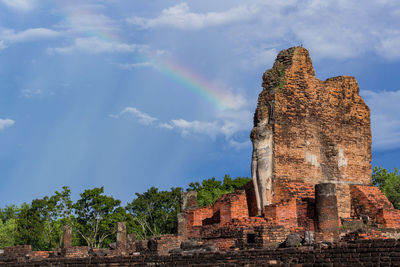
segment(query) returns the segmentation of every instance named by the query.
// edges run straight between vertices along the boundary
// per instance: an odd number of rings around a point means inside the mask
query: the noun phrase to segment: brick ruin
[[[301,47],[293,47],[279,53],[272,68],[264,72],[262,87],[254,117],[254,126],[250,136],[253,143],[252,163],[251,167],[253,182],[246,185],[243,189],[223,196],[212,206],[196,208],[196,192],[183,193],[182,212],[179,216],[179,234],[189,239],[198,238],[216,246],[222,250],[255,247],[270,247],[282,243],[290,233],[296,233],[303,237],[312,232],[316,241],[339,241],[353,235],[348,231],[363,228],[365,238],[386,238],[394,235],[390,229],[400,229],[400,211],[395,209],[382,192],[371,184],[371,142],[370,111],[359,93],[359,88],[355,77],[343,76],[331,78],[323,81],[316,78],[309,52]]]
[[[378,263],[370,256],[376,252],[379,264],[392,263],[400,264],[400,251],[400,242],[393,239],[400,239],[400,210],[396,210],[383,193],[378,188],[371,185],[371,143],[370,112],[359,93],[358,84],[354,77],[340,76],[322,81],[316,78],[308,50],[301,47],[293,47],[279,53],[272,68],[264,72],[262,87],[254,117],[254,126],[250,136],[253,146],[251,170],[253,181],[232,193],[223,195],[211,206],[199,207],[195,191],[183,192],[181,196],[181,211],[178,215],[178,235],[165,235],[144,240],[136,240],[135,235],[127,235],[125,223],[117,223],[117,241],[113,249],[93,249],[86,247],[72,247],[71,228],[67,226],[64,231],[63,248],[56,251],[32,251],[29,245],[7,248],[0,255],[0,265],[35,266],[35,262],[40,261],[57,266],[72,264],[76,266],[88,266],[88,262],[108,262],[114,266],[127,266],[131,264],[164,264],[168,265],[209,264],[216,265],[227,261],[239,264],[267,263],[271,265],[298,263],[308,266],[343,261],[343,267],[351,262],[363,265],[369,266]],[[297,247],[290,250],[278,247]]]

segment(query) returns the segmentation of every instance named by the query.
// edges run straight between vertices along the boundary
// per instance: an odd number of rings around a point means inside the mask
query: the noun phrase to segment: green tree
[[[17,226],[16,219],[18,218],[20,209],[16,206],[14,205],[10,205],[12,206],[7,206],[4,208],[0,209],[0,248],[6,248],[4,247],[14,246],[16,241],[16,232]]]
[[[95,188],[86,190],[80,194],[81,197],[73,206],[76,217],[74,228],[83,241],[80,243],[85,243],[90,247],[100,247],[113,241],[116,230],[116,223],[120,221],[126,221],[127,216],[124,208],[120,206],[121,201],[113,198],[112,196],[106,196],[104,193],[104,188]]]
[[[0,211],[0,219],[4,222],[9,220],[10,219],[15,219],[18,217],[20,209],[15,205],[10,205],[12,206],[6,206],[5,208],[1,208]]]
[[[47,241],[50,247],[55,248],[61,247],[62,243],[62,237],[64,225],[72,225],[74,221],[74,217],[72,213],[72,201],[70,197],[71,193],[70,189],[64,185],[62,192],[55,191],[54,195],[48,198],[47,199],[46,215],[44,219],[46,228],[44,232],[45,232]]]
[[[4,222],[0,218],[0,248],[10,247],[15,245],[15,240],[16,230],[17,226],[15,218],[11,218]]]
[[[180,194],[182,190],[181,188],[173,188],[169,191],[159,191],[157,188],[153,187],[142,194],[136,193],[136,198],[126,206],[127,211],[129,211],[132,216],[133,224],[132,226],[135,233],[140,239],[150,236],[157,236],[163,234],[177,233],[177,215],[180,210]]]
[[[63,227],[66,224],[71,224],[73,219],[71,212],[72,204],[70,197],[70,191],[68,187],[63,187],[63,191],[59,192],[57,191],[50,197],[46,196],[41,199],[36,199],[32,201],[30,205],[26,204],[23,204],[20,209],[17,218],[17,229],[16,240],[19,245],[30,244],[36,250],[48,250],[57,248],[61,246]]]
[[[385,168],[375,166],[373,170],[372,181],[373,185],[378,186],[381,191],[386,195],[390,202],[392,202],[396,209],[400,209],[400,172],[396,167],[393,172],[388,172]]]
[[[197,191],[198,197],[198,202],[200,207],[212,205],[218,198],[224,194],[230,193],[242,187],[246,184],[252,180],[246,177],[238,177],[234,179],[231,178],[230,175],[224,175],[223,182],[219,181],[214,177],[210,179],[204,179],[201,184],[198,182],[190,183],[189,186],[188,191],[193,190]]]
[[[16,244],[21,245],[30,244],[34,250],[44,250],[49,249],[46,243],[44,233],[45,226],[44,225],[43,217],[41,213],[44,207],[44,200],[33,200],[31,204],[23,203],[21,207],[17,221]]]

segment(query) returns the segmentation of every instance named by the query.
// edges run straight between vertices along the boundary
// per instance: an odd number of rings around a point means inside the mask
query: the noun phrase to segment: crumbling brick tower
[[[254,127],[251,133],[251,139],[253,143],[252,174],[256,194],[258,213],[262,213],[265,206],[282,201],[283,190],[286,182],[293,182],[298,181],[313,185],[326,182],[336,184],[339,213],[340,217],[350,217],[351,202],[350,197],[350,185],[371,185],[371,145],[370,112],[359,93],[359,88],[355,77],[341,76],[332,78],[322,81],[316,78],[311,59],[307,50],[301,47],[294,47],[280,52],[272,68],[266,71],[263,76],[263,89],[259,96],[257,108],[254,117]]]
[[[305,237],[307,232],[315,232],[317,241],[336,241],[352,234],[345,229],[368,229],[368,236],[390,237],[390,231],[400,229],[400,210],[396,210],[383,193],[378,188],[371,185],[371,137],[369,108],[359,95],[359,89],[355,78],[346,76],[335,77],[322,81],[316,78],[308,51],[301,47],[293,47],[279,53],[273,67],[263,74],[263,89],[259,96],[257,108],[254,117],[254,127],[250,136],[253,143],[252,162],[251,166],[253,181],[235,192],[221,196],[213,205],[198,208],[196,192],[189,192],[182,195],[184,200],[179,218],[179,234],[186,239],[201,239],[222,249],[264,247],[283,242],[289,233],[296,233]],[[373,232],[380,228],[378,236]]]

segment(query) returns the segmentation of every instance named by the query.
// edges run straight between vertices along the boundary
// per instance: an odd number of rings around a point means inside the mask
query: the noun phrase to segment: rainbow
[[[171,60],[154,60],[155,65],[158,67],[159,71],[167,77],[182,85],[185,88],[189,90],[193,93],[201,97],[214,105],[219,109],[223,110],[233,108],[234,102],[234,97],[228,92],[224,92],[223,90],[209,82],[204,78],[198,74],[189,69],[188,67]]]
[[[160,71],[163,75],[180,84],[185,88],[204,99],[220,110],[230,109],[234,107],[237,100],[233,94],[229,91],[208,81],[203,77],[186,66],[170,59],[162,59],[158,56],[153,56],[147,53],[142,53],[138,56],[145,62],[149,62],[154,65],[156,70]],[[110,43],[120,43],[121,39],[116,33],[113,26],[107,20],[95,19],[99,17],[94,11],[87,7],[83,8],[79,6],[69,5],[62,8],[65,12],[64,21],[73,25],[81,21],[96,21],[96,26],[91,29],[87,29],[82,33],[89,37],[94,37]]]

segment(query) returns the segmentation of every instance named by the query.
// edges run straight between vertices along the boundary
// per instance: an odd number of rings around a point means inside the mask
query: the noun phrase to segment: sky
[[[104,186],[106,193],[126,202],[153,186],[166,190],[172,187],[186,187],[191,182],[213,177],[220,179],[227,173],[233,177],[250,176],[251,146],[249,136],[263,72],[271,67],[279,50],[301,45],[310,51],[317,78],[323,79],[341,75],[356,76],[361,93],[371,110],[373,142],[372,146],[373,164],[392,170],[400,167],[400,2],[396,0],[351,1],[347,0],[262,1],[210,0],[195,1],[161,0],[144,1],[128,0],[0,0],[0,207],[26,202],[49,195],[63,186],[70,186],[74,199],[86,189]]]

